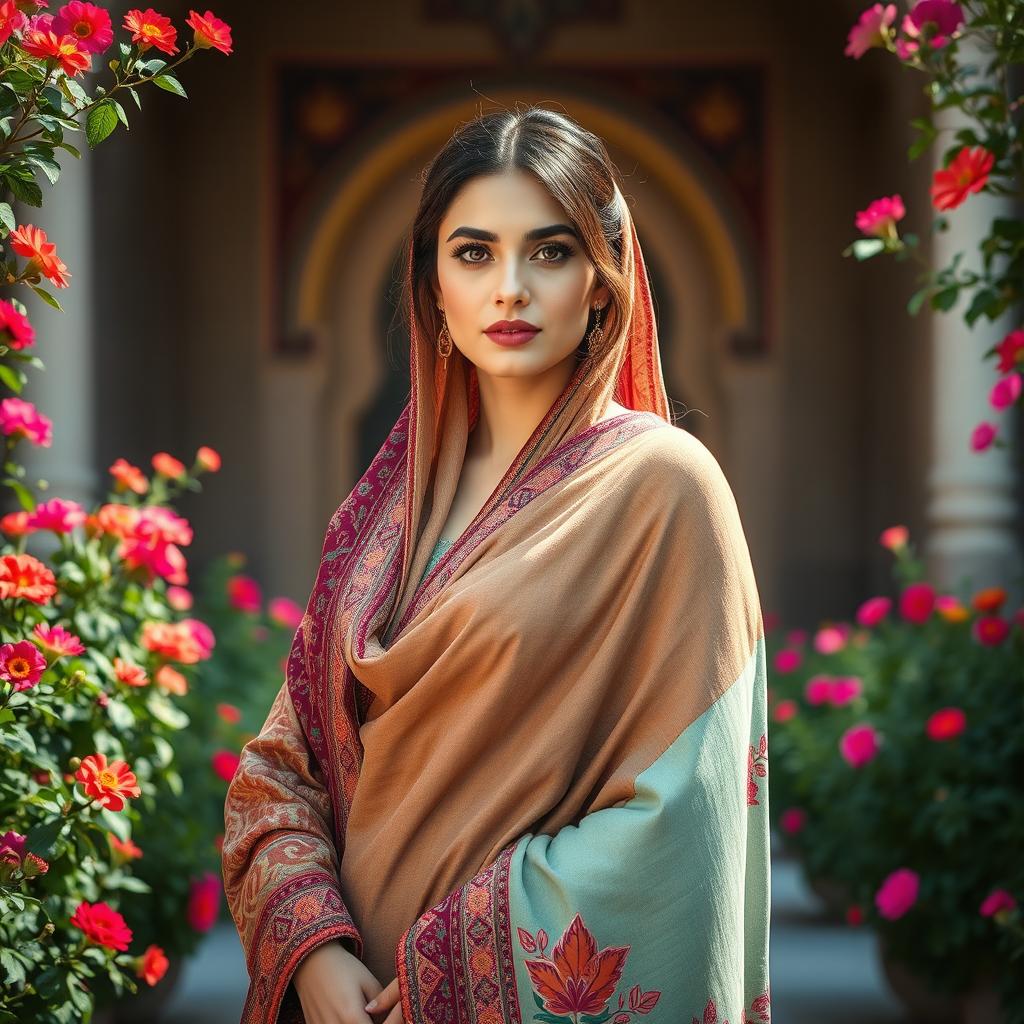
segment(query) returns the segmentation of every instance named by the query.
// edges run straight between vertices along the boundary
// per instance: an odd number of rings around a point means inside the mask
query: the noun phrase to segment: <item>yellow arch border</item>
[[[499,91],[494,99],[505,104],[554,101],[570,106],[574,117],[622,152],[641,154],[646,165],[666,190],[693,219],[706,244],[721,293],[724,314],[731,325],[747,325],[750,311],[743,269],[732,232],[705,188],[676,153],[648,130],[591,100],[571,92],[562,98],[538,95],[530,100],[529,90]],[[343,237],[354,217],[379,189],[379,181],[388,180],[417,153],[436,151],[450,135],[454,124],[475,117],[477,100],[469,99],[446,104],[411,120],[404,130],[397,131],[363,158],[321,212],[301,263],[295,308],[300,326],[316,324],[329,284],[330,253],[339,237]]]

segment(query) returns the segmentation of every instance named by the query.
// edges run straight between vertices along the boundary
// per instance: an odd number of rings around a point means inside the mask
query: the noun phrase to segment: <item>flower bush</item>
[[[946,213],[964,205],[977,193],[1024,198],[1024,136],[1021,129],[1024,95],[1014,95],[1012,69],[1024,60],[1024,9],[1018,0],[915,0],[900,19],[897,3],[876,3],[864,11],[850,31],[845,54],[857,60],[873,49],[885,50],[909,72],[925,74],[930,115],[911,122],[917,136],[907,155],[914,161],[938,141],[940,130],[933,119],[936,112],[957,109],[965,126],[955,130],[931,182],[932,231],[947,230]],[[983,316],[993,321],[1009,310],[1019,313],[1024,295],[1024,222],[1013,216],[995,217],[974,254],[980,261],[974,268],[961,268],[966,253],[957,252],[949,265],[934,270],[920,250],[919,235],[899,232],[898,223],[908,214],[900,194],[875,199],[855,215],[854,224],[863,235],[843,252],[862,261],[885,253],[900,261],[913,256],[922,267],[918,289],[908,302],[909,313],[916,314],[927,301],[932,309],[948,313],[965,297],[964,320],[971,327]],[[1024,324],[1020,324],[983,355],[997,360],[988,403],[995,414],[1020,401],[1024,363]],[[974,453],[1005,445],[997,422],[984,420],[976,426],[967,442]],[[976,44],[980,58],[967,48]]]
[[[215,643],[208,625],[178,614],[167,599],[168,588],[188,581],[184,548],[192,541],[191,527],[172,507],[182,490],[200,490],[199,475],[214,470],[215,451],[201,448],[191,469],[164,453],[155,457],[151,477],[121,458],[112,467],[109,494],[91,509],[61,497],[40,498],[47,482],[30,480],[18,454],[26,445],[48,447],[54,442],[51,419],[21,396],[30,369],[43,366],[31,351],[37,339],[25,305],[12,294],[0,306],[0,425],[4,493],[20,506],[0,520],[0,1023],[88,1020],[98,997],[159,982],[170,962],[160,944],[139,942],[140,921],[123,910],[128,894],[156,898],[133,868],[138,852],[131,833],[171,795],[183,792],[172,742],[189,722],[174,690],[175,663],[194,664],[209,657]],[[175,26],[152,10],[127,12],[123,26],[131,39],[115,43],[111,15],[99,5],[73,0],[49,14],[45,0],[3,0],[0,5],[0,179],[5,199],[40,208],[43,178],[54,186],[60,177],[57,149],[81,156],[64,136],[83,130],[93,147],[128,119],[117,95],[130,96],[141,109],[140,88],[148,84],[185,96],[174,70],[204,47],[231,53],[230,28],[210,13],[189,12],[192,41],[173,62],[144,56],[153,47],[171,57],[179,51]],[[27,288],[59,311],[60,303],[49,290],[70,287],[72,273],[42,226],[17,223],[10,202],[0,202],[0,245],[4,285]],[[114,79],[91,96],[77,79],[113,46],[116,53],[106,63]],[[189,870],[191,850],[179,850],[178,870]]]
[[[861,604],[850,622],[826,623],[811,636],[800,630],[771,633],[769,697],[772,728],[772,808],[775,826],[810,878],[852,926],[867,923],[877,930],[887,953],[926,980],[933,991],[959,995],[991,983],[1000,987],[1008,1021],[1019,1021],[1024,999],[1024,924],[1018,902],[1024,898],[1024,865],[1013,854],[1024,834],[1024,810],[1018,794],[1024,744],[1019,714],[1024,703],[1024,608],[1009,609],[1005,590],[993,587],[971,595],[938,593],[926,582],[903,526],[884,531],[880,542],[894,554],[895,595],[875,595]]]

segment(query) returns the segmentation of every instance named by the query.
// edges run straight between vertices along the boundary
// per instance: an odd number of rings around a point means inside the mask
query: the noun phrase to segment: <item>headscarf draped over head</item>
[[[768,811],[764,635],[755,581],[735,500],[717,461],[702,443],[670,422],[647,274],[629,207],[618,192],[632,300],[608,343],[584,360],[466,531],[437,559],[431,557],[452,502],[479,402],[473,369],[459,356],[440,368],[433,339],[420,337],[411,317],[411,398],[369,468],[329,522],[316,580],[287,662],[286,677],[259,736],[246,745],[226,800],[223,868],[227,898],[245,948],[251,981],[242,1022],[303,1019],[292,977],[303,956],[337,938],[386,986],[396,976],[408,1024],[637,1021],[768,1022]],[[611,396],[629,411],[604,419]]]

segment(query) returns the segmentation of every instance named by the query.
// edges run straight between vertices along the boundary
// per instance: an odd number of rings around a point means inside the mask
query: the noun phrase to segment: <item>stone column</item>
[[[1016,407],[998,413],[988,405],[988,394],[998,378],[994,361],[981,356],[1020,323],[1021,310],[1010,311],[996,323],[982,317],[971,330],[962,318],[966,303],[962,300],[952,311],[931,313],[932,353],[932,448],[928,484],[930,498],[928,508],[929,532],[924,549],[930,581],[941,587],[951,587],[969,578],[972,589],[996,585],[1012,587],[1023,566],[1015,531],[1018,495],[1011,449],[992,448],[980,454],[972,451],[969,444],[972,429],[983,419],[999,424],[999,436],[1013,443]],[[979,242],[987,235],[994,218],[1019,215],[1012,199],[982,193],[971,195],[960,207],[948,212],[948,230],[934,234],[931,259],[936,268],[947,266],[957,251],[965,251],[963,269],[980,269]],[[935,115],[941,133],[934,148],[936,169],[952,135],[964,122],[958,110],[948,110]],[[962,60],[981,63],[982,58],[962,48]]]

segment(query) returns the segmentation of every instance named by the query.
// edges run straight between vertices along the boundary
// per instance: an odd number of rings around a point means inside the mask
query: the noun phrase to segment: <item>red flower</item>
[[[149,680],[144,669],[140,666],[127,662],[119,657],[115,657],[113,661],[116,678],[127,685],[133,687],[140,688],[148,685]]]
[[[526,960],[526,965],[534,987],[543,1000],[545,1010],[553,1015],[601,1014],[615,991],[629,952],[629,947],[609,947],[599,952],[594,938],[577,913],[552,951],[551,959]]]
[[[997,369],[1000,374],[1007,374],[1018,366],[1024,363],[1024,328],[1010,332],[997,346],[996,351],[1000,357]]]
[[[133,465],[123,458],[119,458],[109,467],[109,471],[115,480],[115,489],[119,492],[126,490],[131,490],[135,493],[142,494],[146,492],[148,485],[146,477],[139,468]]]
[[[153,46],[170,56],[179,52],[176,43],[177,31],[168,17],[157,13],[152,7],[142,11],[135,9],[129,10],[124,16],[124,28],[132,34],[132,42],[139,44],[140,54]]]
[[[225,781],[230,782],[234,776],[238,768],[240,761],[240,754],[225,750],[216,751],[212,756],[211,761],[214,771],[219,777]]]
[[[102,946],[123,952],[127,950],[133,934],[121,914],[104,902],[92,904],[82,901],[70,919],[70,923],[83,931],[89,941]]]
[[[194,43],[197,48],[215,48],[226,55],[230,55],[232,51],[231,29],[225,22],[215,16],[212,11],[208,10],[201,16],[195,11],[190,9],[189,16],[186,23],[194,30]]]
[[[165,691],[180,696],[185,695],[188,691],[188,681],[184,675],[169,665],[163,665],[157,671],[154,677],[154,682]]]
[[[19,11],[14,0],[5,0],[0,6],[0,44],[6,42],[14,31],[21,26],[24,17]]]
[[[973,148],[964,146],[946,168],[934,172],[931,194],[935,209],[948,210],[960,206],[970,194],[980,191],[986,184],[995,160],[994,154],[980,146]]]
[[[790,699],[780,701],[774,710],[774,718],[776,722],[783,723],[789,721],[797,715],[799,710],[796,701]]]
[[[173,479],[179,479],[184,476],[186,472],[186,468],[182,462],[166,452],[159,452],[154,454],[151,461],[154,469],[159,473]]]
[[[169,966],[169,961],[161,947],[150,944],[140,958],[137,958],[136,971],[137,976],[145,980],[148,985],[153,986],[163,977]]]
[[[60,36],[71,34],[76,39],[78,47],[87,53],[100,54],[110,46],[113,40],[113,33],[110,15],[106,10],[94,4],[77,0],[72,0],[57,11],[53,23],[53,31]]]
[[[1002,587],[995,586],[981,590],[974,595],[971,602],[973,607],[978,611],[992,613],[997,612],[1006,601],[1007,593]]]
[[[248,576],[242,575],[236,575],[229,578],[227,585],[227,593],[230,605],[238,610],[248,612],[259,612],[261,607],[262,599],[261,589],[257,581]]]
[[[44,650],[60,657],[63,656],[84,653],[85,649],[78,636],[72,634],[60,625],[50,626],[40,622],[33,628],[33,634],[37,642]]]
[[[12,537],[19,537],[31,532],[33,532],[28,523],[29,512],[21,511],[8,513],[0,517],[0,530]]]
[[[32,555],[24,554],[8,554],[0,556],[0,598],[20,598],[40,604],[48,603],[57,591],[54,575],[50,569]]]
[[[59,288],[68,287],[71,275],[66,266],[58,257],[55,243],[49,242],[45,231],[30,224],[18,226],[9,236],[10,244],[13,251],[29,259],[29,267],[43,274]],[[88,68],[90,60],[87,55],[79,54],[86,62],[84,70]],[[49,33],[52,38],[57,38]]]
[[[52,30],[31,28],[26,30],[21,42],[22,49],[27,53],[41,59],[58,61],[66,76],[73,77],[91,69],[91,56],[80,47],[76,36],[69,34],[60,35]]]
[[[933,713],[929,718],[926,725],[926,733],[931,740],[939,742],[952,739],[960,735],[966,729],[966,717],[962,709],[955,707],[947,707]]]
[[[980,617],[974,624],[973,631],[976,640],[980,643],[987,646],[999,646],[1007,637],[1010,630],[1010,623],[998,615]]]
[[[187,913],[189,924],[196,932],[208,932],[215,924],[219,913],[221,894],[221,884],[219,878],[211,872],[207,872],[202,878],[193,880],[191,884]]]
[[[124,760],[115,760],[108,765],[106,756],[100,752],[85,757],[75,774],[77,781],[82,784],[83,790],[87,796],[100,802],[103,807],[115,811],[121,811],[125,805],[124,797],[138,797],[141,792],[135,775]]]
[[[118,858],[126,862],[135,859],[140,859],[143,855],[143,851],[130,839],[123,841],[119,839],[112,833],[108,833],[108,838],[111,846]]]
[[[21,313],[9,302],[5,300],[0,300],[0,342],[15,350],[22,350],[33,345],[35,339],[34,330],[26,317]]]
[[[935,603],[935,594],[933,588],[925,583],[913,583],[904,588],[900,598],[900,613],[905,620],[917,624],[923,624],[931,616]]]
[[[217,703],[216,710],[221,719],[230,724],[237,724],[241,719],[241,712],[239,708],[229,703]]]
[[[201,468],[209,472],[216,472],[220,470],[221,466],[221,458],[218,452],[209,446],[203,446],[198,449],[196,456],[196,461]]]

